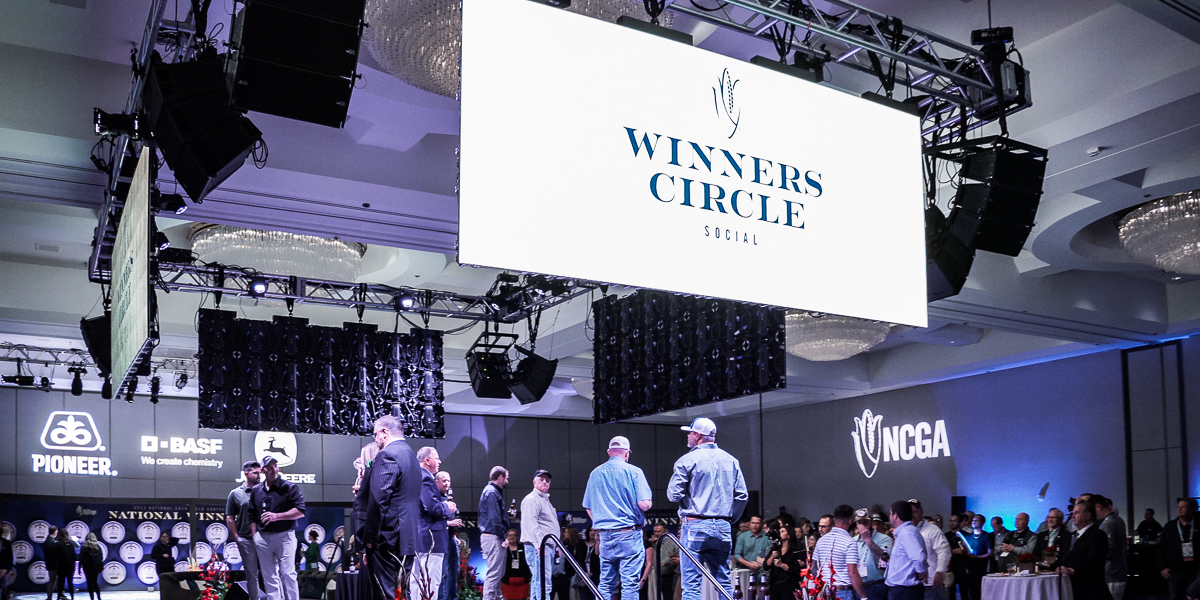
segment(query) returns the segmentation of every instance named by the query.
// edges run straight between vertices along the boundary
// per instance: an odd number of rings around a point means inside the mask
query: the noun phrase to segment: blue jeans
[[[530,600],[542,600],[542,581],[546,582],[547,591],[551,591],[551,586],[553,563],[553,547],[548,547],[547,550],[550,560],[545,561],[545,565],[539,568],[541,562],[538,552],[539,548],[529,543],[524,544],[526,559],[531,572],[530,593]]]
[[[836,600],[855,600],[857,595],[855,591],[851,589],[847,590],[835,590],[835,596]]]
[[[682,545],[696,555],[700,563],[709,570],[720,586],[726,590],[729,596],[733,598],[733,589],[729,574],[729,562],[732,548],[730,522],[718,519],[684,522],[681,526],[680,539]],[[705,581],[697,566],[688,558],[681,556],[682,600],[700,600],[702,586]]]
[[[622,600],[638,598],[640,576],[645,564],[645,549],[640,528],[627,531],[617,532],[601,531],[599,556],[601,565],[600,582],[598,588],[602,600],[611,600],[619,582]]]

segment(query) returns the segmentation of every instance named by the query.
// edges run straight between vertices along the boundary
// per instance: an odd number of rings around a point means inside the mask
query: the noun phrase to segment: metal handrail
[[[655,545],[655,577],[661,582],[661,562],[657,559],[664,539],[670,539],[676,544],[680,551],[681,555],[686,555],[691,562],[697,567],[699,571],[714,587],[726,600],[733,600],[732,596],[723,586],[719,584],[711,573],[688,548],[686,548],[674,534],[666,531],[658,540]]]
[[[544,576],[545,572],[545,566],[544,559],[547,542],[552,542],[570,563],[588,588],[593,593],[595,600],[603,600],[597,587],[588,574],[579,564],[558,537],[553,534],[547,534],[543,539],[539,549],[539,562],[538,566],[541,585],[541,598],[544,600],[549,597],[547,586],[549,585],[548,578]]]

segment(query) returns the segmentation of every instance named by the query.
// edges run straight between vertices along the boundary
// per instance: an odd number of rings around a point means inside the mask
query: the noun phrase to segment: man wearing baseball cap
[[[262,586],[269,600],[300,600],[294,557],[298,541],[293,532],[297,521],[307,513],[303,496],[296,485],[280,476],[278,462],[274,456],[268,455],[260,460],[263,480],[251,490],[252,536],[256,546]]]
[[[748,492],[738,460],[715,444],[716,426],[712,420],[698,417],[688,426],[681,427],[688,435],[687,442],[690,450],[676,461],[667,491],[667,500],[678,503],[681,523],[680,539],[707,567],[729,596],[734,596],[729,574],[729,562],[732,548],[730,523],[740,518],[748,500]],[[683,600],[700,600],[702,579],[699,567],[690,561],[683,561],[681,565]]]
[[[634,590],[633,597],[640,587],[639,578],[646,561],[641,530],[645,523],[644,512],[650,509],[652,504],[652,493],[642,469],[629,464],[628,460],[631,452],[629,440],[623,436],[614,436],[608,444],[608,461],[594,469],[588,479],[583,504],[592,520],[592,528],[600,533],[600,555],[601,568],[599,590],[602,600],[611,600],[619,577],[621,590]]]
[[[551,579],[554,561],[540,555],[541,544],[547,534],[560,535],[557,514],[549,499],[549,490],[552,476],[548,470],[538,470],[534,473],[533,484],[534,488],[521,502],[520,540],[525,547],[525,556],[531,571],[530,600],[542,600],[542,589]]]

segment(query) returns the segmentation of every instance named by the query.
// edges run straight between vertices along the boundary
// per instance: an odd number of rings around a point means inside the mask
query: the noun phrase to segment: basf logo
[[[48,417],[40,439],[42,446],[48,450],[84,452],[101,452],[105,450],[101,437],[92,415],[86,412],[74,411],[53,411]],[[42,454],[34,453],[32,457],[32,470],[36,473],[75,474],[84,475],[115,476],[119,473],[111,469],[111,458],[87,455]]]
[[[280,468],[286,467],[295,463],[297,452],[297,442],[294,434],[286,432],[261,431],[256,434],[254,446],[255,450],[254,457],[259,461],[268,456],[274,457],[278,462]]]
[[[851,432],[857,462],[864,475],[869,479],[876,473],[880,462],[909,461],[951,456],[944,420],[936,420],[932,426],[927,422],[887,427],[882,425],[883,416],[874,414],[870,409],[865,409],[861,417],[854,417],[855,430]]]

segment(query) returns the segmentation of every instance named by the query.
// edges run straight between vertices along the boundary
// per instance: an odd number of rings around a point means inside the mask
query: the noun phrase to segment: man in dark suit
[[[1182,600],[1185,596],[1185,591],[1191,582],[1195,580],[1200,572],[1200,559],[1195,556],[1196,548],[1200,543],[1197,539],[1197,529],[1196,525],[1197,507],[1196,500],[1184,497],[1177,502],[1177,518],[1169,522],[1164,526],[1158,545],[1158,566],[1163,577],[1168,580],[1168,600]]]
[[[410,581],[410,600],[420,600],[424,598],[436,598],[440,590],[443,572],[443,563],[447,550],[447,521],[457,510],[456,504],[445,499],[434,477],[441,463],[440,456],[435,448],[427,446],[419,449],[416,456],[421,469],[422,485],[420,500],[420,515],[416,559]]]
[[[373,461],[366,491],[369,495],[364,530],[367,570],[371,577],[374,600],[392,600],[395,596],[398,583],[406,580],[401,571],[411,567],[412,557],[416,554],[422,483],[419,464],[413,451],[403,437],[403,424],[391,415],[379,418],[374,424],[374,436],[381,449]]]
[[[1072,541],[1071,534],[1064,526],[1064,514],[1057,508],[1051,508],[1046,518],[1046,530],[1038,534],[1037,542],[1034,553],[1039,560],[1043,560],[1046,556],[1048,549],[1052,549],[1055,557],[1049,566],[1055,569],[1062,565],[1063,558],[1070,552]]]
[[[1108,536],[1096,523],[1095,504],[1090,500],[1079,500],[1073,508],[1073,519],[1076,529],[1069,550],[1064,556],[1058,571],[1069,576],[1075,598],[1093,600],[1112,600],[1111,594],[1105,580],[1105,568],[1108,552]]]

